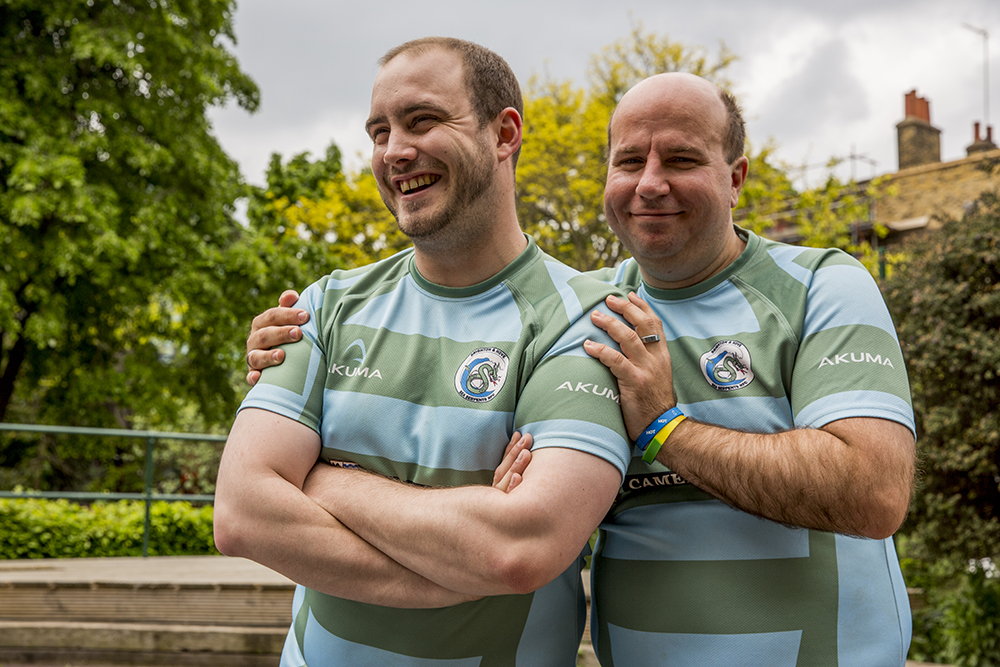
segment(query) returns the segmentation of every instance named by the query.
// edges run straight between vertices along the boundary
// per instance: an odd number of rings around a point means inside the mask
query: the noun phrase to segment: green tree
[[[908,249],[908,261],[899,267],[884,288],[887,302],[895,318],[911,382],[922,474],[909,516],[902,530],[908,535],[911,555],[922,558],[949,558],[960,561],[1000,556],[1000,400],[1000,347],[996,333],[1000,328],[1000,196],[987,192],[961,220],[946,219],[940,229],[924,235]]]
[[[208,107],[232,100],[251,112],[258,105],[258,88],[241,70],[226,45],[235,39],[232,27],[233,0],[0,0],[0,305],[0,419],[111,427],[165,427],[190,417],[202,429],[228,422],[236,405],[242,341],[250,317],[275,298],[283,269],[272,243],[243,228],[234,218],[233,200],[243,192],[238,169],[217,144],[205,114]],[[90,459],[113,453],[126,468],[133,453],[129,446],[16,438],[0,449],[4,465],[34,466],[29,480],[40,486],[69,484],[69,480],[92,479]]]
[[[273,154],[267,174],[267,188],[252,190],[248,212],[251,225],[289,254],[291,249],[300,260],[298,289],[335,269],[361,266],[387,257],[409,246],[409,240],[400,232],[392,215],[383,204],[370,167],[348,173],[343,171],[339,149],[332,143],[322,158],[311,160],[308,153],[301,153],[284,162],[280,154]]]

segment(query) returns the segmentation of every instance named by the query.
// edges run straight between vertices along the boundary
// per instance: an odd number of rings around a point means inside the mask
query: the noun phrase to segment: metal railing
[[[0,491],[0,498],[15,499],[118,500],[144,500],[144,518],[142,555],[147,558],[149,542],[151,506],[153,501],[175,502],[179,501],[198,502],[214,502],[214,494],[154,494],[152,490],[154,468],[153,453],[158,440],[188,440],[218,442],[224,442],[228,437],[224,435],[202,434],[81,427],[55,426],[8,423],[0,423],[0,431],[31,432],[47,434],[121,437],[146,440],[146,448],[144,470],[144,489],[142,493],[86,492],[24,492]]]

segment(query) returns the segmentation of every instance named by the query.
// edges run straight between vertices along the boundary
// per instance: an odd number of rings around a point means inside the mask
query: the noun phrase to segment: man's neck
[[[518,257],[527,246],[527,240],[514,217],[513,222],[503,224],[487,237],[471,243],[467,242],[458,247],[437,247],[429,248],[422,244],[415,243],[415,258],[416,268],[425,279],[436,284],[447,287],[467,287],[487,280],[501,271]]]
[[[693,266],[689,272],[678,272],[671,276],[654,276],[640,265],[640,272],[645,282],[652,287],[668,290],[690,287],[700,283],[723,271],[740,257],[747,244],[746,240],[737,234],[734,227],[731,235],[727,236],[722,248],[710,264],[698,268]]]

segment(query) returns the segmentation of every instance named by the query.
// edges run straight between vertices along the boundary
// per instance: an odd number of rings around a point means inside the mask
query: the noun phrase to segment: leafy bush
[[[961,563],[1000,555],[1000,410],[1000,347],[997,343],[1000,326],[1000,194],[985,192],[961,220],[946,219],[939,230],[927,233],[907,248],[908,262],[898,267],[885,288],[886,301],[895,319],[911,384],[922,474],[908,518],[900,531],[910,539],[910,555],[929,562],[946,559]]]
[[[0,559],[75,557],[142,556],[144,505],[141,501],[96,502],[86,506],[63,500],[0,499]],[[211,506],[195,507],[186,502],[171,503],[161,501],[151,503],[148,555],[198,555],[217,554],[213,537],[213,510]]]
[[[908,657],[912,660],[965,667],[981,667],[1000,666],[1000,571],[991,559],[974,560],[964,563],[948,560],[929,562],[903,557],[901,561],[907,585],[923,590],[923,603],[913,609],[913,639]]]

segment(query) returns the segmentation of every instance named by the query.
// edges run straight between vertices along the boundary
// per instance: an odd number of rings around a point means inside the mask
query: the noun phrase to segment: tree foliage
[[[198,430],[229,422],[238,398],[241,341],[251,316],[272,300],[280,282],[266,266],[285,276],[271,244],[235,221],[233,201],[243,192],[239,172],[212,135],[205,109],[232,99],[249,111],[257,107],[258,88],[241,70],[226,45],[233,40],[231,0],[0,0],[0,379],[0,419],[89,426],[162,427],[190,417]],[[90,457],[114,458],[121,448],[101,441],[68,444],[14,438],[0,445],[0,458],[5,466],[32,466],[31,482],[57,488],[88,475]]]
[[[1000,401],[1000,347],[996,333],[1000,328],[1000,197],[995,193],[986,193],[962,219],[946,219],[941,229],[924,235],[908,249],[909,261],[898,268],[885,287],[886,300],[896,320],[910,378],[917,424],[922,476],[904,531],[910,538],[915,556],[951,558],[961,560],[1000,556]]]
[[[393,217],[382,202],[375,180],[369,168],[345,174],[341,167],[339,150],[332,143],[324,158],[310,163],[308,153],[296,155],[283,165],[280,155],[274,154],[267,174],[268,186],[255,194],[251,208],[251,221],[280,242],[300,243],[312,249],[322,249],[309,263],[312,272],[309,280],[314,280],[336,268],[361,266],[387,257],[408,246],[410,242],[399,230]]]

